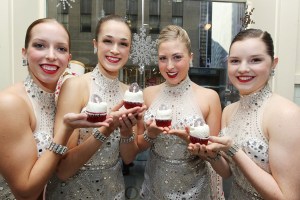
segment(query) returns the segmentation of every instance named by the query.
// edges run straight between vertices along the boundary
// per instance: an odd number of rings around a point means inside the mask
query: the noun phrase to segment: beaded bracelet
[[[135,140],[135,134],[134,131],[130,137],[122,137],[121,135],[120,142],[121,143],[129,143]]]
[[[94,138],[102,142],[103,143],[109,138],[107,137],[97,129],[93,132],[93,134]]]
[[[51,141],[51,142],[46,149],[60,155],[62,155],[67,152],[68,148],[67,147],[60,144],[56,144],[55,142]]]
[[[226,153],[229,157],[233,157],[238,151],[239,150],[239,146],[237,144],[233,144],[226,152]]]
[[[144,131],[143,136],[144,140],[149,143],[154,144],[156,139],[157,138],[150,138],[148,135],[147,131]]]

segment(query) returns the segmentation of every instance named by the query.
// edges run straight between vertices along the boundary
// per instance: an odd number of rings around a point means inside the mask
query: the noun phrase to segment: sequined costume
[[[59,180],[55,177],[50,180],[47,186],[46,195],[47,200],[51,199],[55,200],[60,199],[67,200],[92,199],[97,200],[104,199],[102,200],[115,199],[113,200],[125,199],[125,187],[122,172],[119,151],[120,132],[117,128],[109,137],[109,138],[83,167],[78,170],[78,172],[67,181],[63,182]],[[107,102],[109,110],[123,99],[124,92],[118,79],[110,79],[101,74],[97,65],[91,75],[91,86],[90,99],[93,94],[99,95],[102,99],[102,101]],[[84,142],[92,133],[92,129],[80,129],[80,134],[78,144]],[[84,112],[85,108],[81,111]]]
[[[265,106],[272,94],[272,93],[268,85],[259,92],[244,96],[243,95],[238,103],[238,107],[239,106],[236,112],[226,128],[221,131],[221,135],[227,135],[233,138],[235,143],[239,145],[248,156],[260,167],[267,172],[270,173],[269,158],[268,152],[269,144],[268,140],[264,135],[262,128],[262,121],[263,113]],[[234,200],[238,200],[242,199],[261,200],[261,196],[257,192],[251,185],[240,170],[230,158],[230,165],[233,175],[233,181],[229,199]]]
[[[37,153],[40,158],[41,155],[52,140],[53,136],[53,132],[55,112],[56,107],[55,104],[55,93],[49,93],[44,91],[35,84],[32,79],[30,75],[28,75],[24,82],[24,86],[33,107],[36,120],[36,125],[35,129],[33,133],[37,146]],[[0,199],[3,199],[7,200],[11,199],[15,199],[8,186],[2,176],[0,176]]]
[[[212,199],[210,172],[208,163],[196,156],[191,155],[187,149],[187,143],[177,136],[171,135],[160,134],[156,139],[154,144],[150,147],[149,156],[145,170],[145,179],[142,188],[141,195],[144,199],[155,200],[153,199],[161,200],[168,199],[173,200],[177,199],[196,200],[207,200]],[[144,117],[145,121],[155,117],[157,110],[162,103],[171,106],[173,115],[172,120],[172,129],[183,129],[187,125],[192,126],[194,122],[197,118],[203,118],[201,111],[200,113],[199,99],[197,99],[193,93],[191,81],[188,76],[185,80],[178,85],[173,87],[168,85],[167,83],[163,83],[163,87],[149,108],[146,112]]]

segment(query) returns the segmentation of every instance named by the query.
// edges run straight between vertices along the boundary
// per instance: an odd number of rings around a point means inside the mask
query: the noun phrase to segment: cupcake
[[[95,97],[97,95],[94,95],[94,99],[91,99],[95,101],[89,101],[86,107],[87,121],[92,122],[101,122],[105,121],[107,114],[107,104],[106,102],[102,102],[100,97]]]
[[[125,92],[124,97],[124,106],[127,110],[128,109],[138,106],[141,107],[144,101],[143,100],[143,92],[139,89],[139,85],[136,83],[132,83],[128,90]]]
[[[207,145],[209,137],[209,131],[210,133],[209,126],[206,124],[205,124],[200,118],[195,121],[194,126],[191,126],[190,129],[190,139],[191,143],[198,143]]]
[[[168,108],[166,105],[162,104],[157,111],[155,119],[156,123],[157,126],[160,127],[166,127],[171,126],[172,116],[172,109]]]

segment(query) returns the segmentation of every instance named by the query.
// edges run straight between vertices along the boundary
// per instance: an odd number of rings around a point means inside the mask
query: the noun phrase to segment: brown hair
[[[231,50],[231,47],[234,43],[238,41],[242,41],[246,39],[253,38],[260,38],[265,45],[266,46],[267,54],[272,58],[270,59],[274,60],[274,48],[273,41],[271,36],[268,32],[260,30],[261,29],[247,29],[238,33],[234,38],[231,43],[230,48]],[[230,54],[230,49],[229,52]]]
[[[179,26],[173,25],[169,25],[167,26],[161,30],[161,31],[158,38],[158,46],[159,48],[160,44],[167,41],[179,39],[182,43],[183,42],[188,50],[189,54],[191,54],[192,53],[191,48],[191,44],[190,39],[187,33],[184,29]]]
[[[31,32],[33,28],[34,27],[39,24],[44,23],[50,23],[48,22],[56,23],[60,25],[61,25],[68,35],[69,41],[68,39],[69,49],[71,48],[70,34],[68,30],[61,24],[55,19],[49,18],[42,18],[40,19],[39,19],[31,23],[29,27],[27,29],[25,39],[25,45],[24,45],[27,50],[29,43],[31,39]]]
[[[95,40],[98,41],[98,35],[99,35],[102,24],[108,21],[112,20],[124,23],[128,28],[130,32],[130,36],[132,37],[132,33],[130,28],[125,19],[118,15],[109,15],[102,17],[98,22],[96,27],[95,36]]]

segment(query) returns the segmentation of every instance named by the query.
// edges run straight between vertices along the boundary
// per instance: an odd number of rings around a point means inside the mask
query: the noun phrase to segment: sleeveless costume
[[[142,188],[141,195],[144,199],[155,200],[153,199],[161,200],[168,199],[172,200],[176,199],[205,200],[213,199],[212,189],[211,184],[213,184],[211,180],[211,168],[210,164],[196,156],[191,155],[187,149],[187,143],[178,136],[161,134],[155,139],[155,143],[150,147],[149,156],[145,169],[144,182]],[[199,110],[199,105],[198,100],[193,93],[192,88],[192,82],[188,77],[177,86],[170,86],[165,82],[162,87],[156,98],[145,113],[144,120],[147,121],[152,118],[155,118],[156,112],[159,107],[162,103],[171,107],[173,116],[172,119],[172,129],[183,129],[187,125],[191,126],[197,118],[203,118],[202,114]],[[221,184],[220,178],[219,183]]]
[[[241,96],[237,110],[230,122],[228,126],[221,131],[220,136],[227,135],[233,138],[235,143],[260,167],[267,172],[271,174],[269,163],[269,154],[268,156],[269,143],[263,132],[262,128],[262,124],[263,114],[265,106],[269,99],[273,95],[268,85],[266,85],[263,89],[256,93],[244,96]],[[232,158],[229,158],[229,162],[233,175],[233,181],[229,199],[232,200],[248,199],[255,200],[262,200],[261,196],[258,193],[252,186],[232,160]]]
[[[119,153],[120,132],[117,128],[109,137],[107,141],[101,145],[99,149],[84,166],[80,168],[74,176],[70,177],[68,181],[64,182],[60,181],[57,177],[53,177],[49,182],[47,186],[46,195],[46,200],[53,199],[74,200],[85,199],[104,200],[108,199],[121,200],[125,199],[125,190],[124,179],[122,173],[122,165]],[[91,84],[90,99],[93,94],[97,94],[101,97],[102,101],[107,102],[109,111],[118,103],[123,99],[124,93],[121,86],[121,82],[117,79],[110,79],[101,74],[97,65],[90,76],[92,77]],[[84,142],[92,133],[92,128],[87,129],[85,128],[81,128],[79,134],[79,139],[78,144]],[[84,112],[85,108],[81,111]]]
[[[24,82],[24,85],[29,98],[33,107],[36,120],[36,126],[33,132],[34,137],[37,145],[37,151],[39,158],[49,145],[53,138],[53,132],[55,113],[56,109],[55,100],[55,93],[49,93],[44,91],[35,84],[32,79],[30,75],[28,75]],[[5,181],[1,175],[0,178],[0,199],[10,200],[15,198],[10,189]]]

